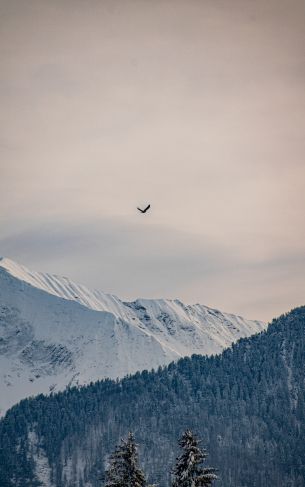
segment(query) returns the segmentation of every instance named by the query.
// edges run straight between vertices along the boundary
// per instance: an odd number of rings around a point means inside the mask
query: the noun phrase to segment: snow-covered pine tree
[[[109,463],[109,467],[106,472],[106,482],[105,487],[145,487],[145,476],[138,464],[138,459],[137,446],[133,434],[129,432],[127,439],[122,439],[121,443],[110,457]]]
[[[173,471],[174,477],[172,487],[208,487],[212,485],[213,480],[217,479],[214,468],[205,468],[201,466],[202,462],[206,459],[207,455],[206,450],[199,447],[199,441],[193,433],[189,430],[186,430],[179,441],[179,445],[183,450],[182,454],[177,459],[176,465]]]

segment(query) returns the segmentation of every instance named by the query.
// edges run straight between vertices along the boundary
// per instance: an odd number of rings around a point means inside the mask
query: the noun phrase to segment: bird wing
[[[140,208],[138,206],[137,209],[142,213],[145,211]]]
[[[150,203],[143,211],[146,212],[150,207]]]

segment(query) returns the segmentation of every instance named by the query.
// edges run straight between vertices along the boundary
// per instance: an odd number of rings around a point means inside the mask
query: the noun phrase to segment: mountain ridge
[[[200,305],[186,305],[178,300],[160,300],[139,299],[133,302],[123,302],[118,297],[97,291],[91,291],[84,286],[73,282],[66,277],[31,271],[9,259],[1,259],[0,264],[0,388],[5,393],[1,395],[0,408],[2,412],[24,397],[35,394],[61,390],[70,385],[79,385],[107,377],[116,379],[145,368],[149,370],[194,353],[207,354],[217,354],[240,338],[260,331],[266,327],[262,322],[248,320]]]

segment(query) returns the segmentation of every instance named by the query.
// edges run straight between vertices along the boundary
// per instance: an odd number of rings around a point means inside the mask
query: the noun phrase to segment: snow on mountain
[[[238,339],[262,331],[266,326],[263,322],[246,320],[238,316],[221,312],[202,305],[186,305],[178,300],[152,299],[139,299],[134,302],[124,302],[115,296],[96,291],[91,291],[84,286],[74,283],[67,278],[32,271],[3,257],[0,261],[0,414],[23,398],[35,394],[61,390],[67,386],[85,384],[105,377],[116,378],[141,370],[155,368],[187,355],[219,353]]]

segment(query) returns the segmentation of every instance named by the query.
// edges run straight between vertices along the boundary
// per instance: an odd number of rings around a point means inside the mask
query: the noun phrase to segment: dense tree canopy
[[[46,397],[42,395],[22,402],[11,409],[0,423],[0,487],[34,486],[37,475],[35,460],[38,454],[50,467],[54,487],[82,487],[89,484],[95,487],[100,487],[100,478],[104,475],[105,460],[121,438],[134,431],[140,446],[141,461],[150,483],[154,482],[161,487],[168,487],[172,482],[171,473],[177,454],[177,439],[187,428],[196,431],[209,451],[209,463],[219,470],[219,478],[214,485],[218,487],[305,487],[305,394],[304,387],[305,365],[304,355],[305,335],[305,306],[273,321],[266,332],[241,341],[218,356],[211,357],[197,356],[183,359],[155,372],[143,372],[116,382],[107,380]]]

